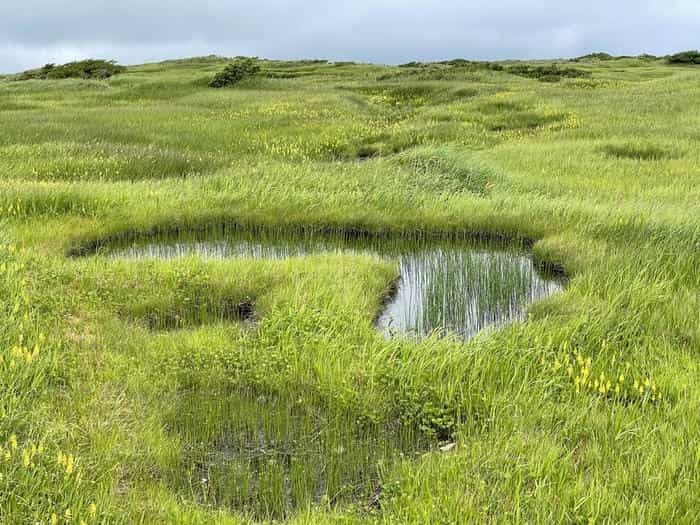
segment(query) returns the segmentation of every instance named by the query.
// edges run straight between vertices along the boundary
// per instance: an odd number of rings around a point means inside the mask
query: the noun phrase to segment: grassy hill
[[[0,523],[242,523],[285,518],[292,523],[693,522],[699,505],[700,388],[700,68],[647,57],[612,58],[591,56],[580,61],[411,63],[400,67],[353,63],[257,61],[261,71],[227,89],[207,87],[230,59],[206,57],[134,66],[106,80],[0,77]],[[539,263],[566,272],[566,290],[531,307],[528,321],[466,342],[435,336],[421,341],[387,340],[372,327],[374,318],[396,274],[395,261],[342,253],[278,261],[181,259],[169,261],[74,257],[123,239],[234,226],[286,232],[350,231],[400,235],[475,234],[523,240]],[[253,328],[232,314],[233,305],[254,304],[258,322]]]

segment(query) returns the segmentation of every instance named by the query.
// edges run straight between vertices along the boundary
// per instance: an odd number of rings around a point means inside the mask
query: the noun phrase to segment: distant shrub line
[[[61,65],[50,63],[38,69],[25,71],[17,76],[17,80],[30,80],[34,79],[47,80],[75,78],[91,79],[95,79],[99,80],[108,78],[126,71],[126,67],[119,65],[114,60],[90,59],[72,62]]]
[[[536,66],[522,64],[508,67],[506,71],[511,74],[527,78],[534,79],[545,82],[557,82],[564,78],[587,78],[591,76],[590,72],[585,71],[573,68],[563,68],[556,65]]]
[[[616,58],[612,55],[604,52],[599,52],[595,53],[592,53],[577,57],[571,60],[575,62],[591,60],[597,60],[606,61],[613,60]]]
[[[700,64],[700,51],[696,50],[691,50],[679,53],[669,56],[667,60],[671,64]]]
[[[462,71],[473,71],[486,70],[504,72],[523,77],[535,79],[546,82],[556,82],[564,78],[579,78],[592,76],[589,72],[573,68],[560,67],[554,64],[536,66],[525,64],[508,65],[500,62],[480,61],[473,61],[460,58],[433,63],[411,62],[399,65],[400,68],[420,74],[431,73],[435,79],[445,77],[447,71],[456,69]]]
[[[501,71],[505,68],[503,65],[497,62],[483,61],[473,61],[460,58],[448,60],[428,63],[412,61],[398,66],[400,68],[427,68],[434,67],[439,65],[457,67],[475,71],[487,69]]]
[[[696,50],[688,50],[671,55],[659,57],[654,55],[645,53],[637,56],[625,56],[627,55],[616,56],[603,52],[591,53],[571,59],[572,62],[597,61],[608,61],[622,59],[630,59],[634,58],[638,59],[651,61],[665,59],[668,64],[689,64],[691,65],[700,64],[700,51]]]

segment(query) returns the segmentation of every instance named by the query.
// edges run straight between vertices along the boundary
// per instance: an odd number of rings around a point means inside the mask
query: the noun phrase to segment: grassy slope
[[[176,490],[183,441],[202,439],[217,413],[214,406],[187,396],[204,390],[232,397],[254,389],[284,407],[298,399],[303,407],[380,422],[435,425],[440,417],[455,418],[458,450],[450,454],[431,453],[384,468],[380,511],[353,505],[300,504],[294,520],[309,522],[610,521],[693,521],[698,505],[698,352],[700,348],[700,135],[700,71],[629,59],[574,65],[592,71],[592,78],[543,83],[494,71],[447,70],[438,75],[375,66],[267,64],[266,69],[294,78],[258,79],[231,90],[208,90],[205,83],[223,64],[212,59],[139,66],[109,81],[0,81],[0,203],[4,224],[0,253],[0,522],[49,522],[51,513],[98,522],[238,522],[242,515],[198,507]],[[136,263],[65,259],[64,252],[82,243],[131,230],[204,226],[224,223],[389,230],[483,231],[533,239],[536,257],[564,267],[571,278],[567,292],[532,307],[530,322],[463,345],[432,339],[419,344],[385,342],[372,330],[371,320],[395,268],[373,258],[333,256],[265,263],[259,261]],[[228,319],[219,305],[253,299],[264,321],[253,335]],[[174,314],[192,322],[179,332],[149,331],[143,319]],[[183,435],[171,432],[182,410],[194,406],[200,412]],[[75,466],[57,460],[59,450],[75,454]],[[269,418],[287,410],[272,403]]]

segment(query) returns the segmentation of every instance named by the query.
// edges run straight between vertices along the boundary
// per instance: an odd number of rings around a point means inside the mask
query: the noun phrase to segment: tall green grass
[[[697,71],[643,58],[580,61],[575,66],[591,76],[543,83],[490,67],[437,64],[404,68],[359,64],[261,62],[261,76],[224,91],[205,87],[226,62],[212,57],[137,66],[108,80],[0,82],[0,211],[3,231],[0,270],[0,521],[11,523],[99,523],[242,523],[282,517],[292,523],[563,522],[693,522],[698,508],[697,411],[699,400],[697,355],[700,348],[700,214]],[[235,226],[311,232],[344,231],[431,237],[470,235],[526,240],[538,264],[566,272],[566,291],[530,306],[526,321],[464,341],[447,338],[387,340],[373,328],[374,317],[397,271],[396,263],[361,254],[325,253],[279,261],[181,259],[160,261],[65,256],[135,238]],[[244,305],[255,305],[256,324],[241,319]]]

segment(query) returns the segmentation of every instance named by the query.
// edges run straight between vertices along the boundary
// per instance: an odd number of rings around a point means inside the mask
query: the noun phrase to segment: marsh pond
[[[105,252],[110,257],[134,259],[152,258],[167,259],[195,255],[207,259],[247,258],[278,259],[333,253],[371,254],[396,261],[398,272],[395,290],[390,294],[377,318],[376,326],[388,336],[406,336],[421,337],[437,331],[456,334],[459,338],[470,339],[484,329],[501,328],[510,322],[524,321],[528,305],[561,290],[564,284],[559,276],[539,270],[527,249],[519,244],[462,238],[457,239],[368,235],[353,233],[284,233],[267,230],[236,229],[143,238],[112,245]]]

